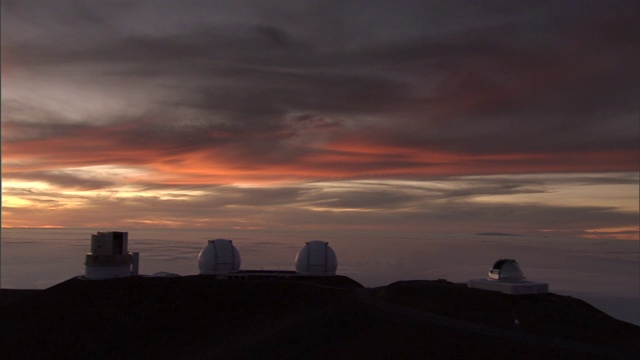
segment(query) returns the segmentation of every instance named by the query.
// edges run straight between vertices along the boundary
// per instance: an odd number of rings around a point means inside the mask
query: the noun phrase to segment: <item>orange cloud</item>
[[[347,179],[351,178],[405,176],[514,174],[519,173],[626,171],[637,170],[638,152],[626,150],[520,153],[472,154],[392,144],[387,145],[347,136],[321,144],[303,145],[280,151],[287,157],[283,160],[274,159],[259,153],[247,154],[240,144],[225,144],[209,147],[205,145],[192,149],[167,145],[163,147],[143,146],[121,134],[131,130],[131,125],[119,125],[103,128],[86,128],[57,137],[22,141],[11,141],[3,144],[5,176],[32,171],[60,170],[85,166],[106,165],[143,167],[151,173],[150,177],[137,177],[140,182],[179,184],[226,184],[242,182],[287,182],[308,179]]]

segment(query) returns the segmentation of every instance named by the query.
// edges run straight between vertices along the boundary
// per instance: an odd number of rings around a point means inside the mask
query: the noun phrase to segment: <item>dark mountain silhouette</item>
[[[510,295],[474,289],[440,280],[399,282],[378,288],[364,288],[348,277],[295,277],[229,281],[201,275],[171,278],[135,277],[96,281],[74,278],[47,289],[38,291],[1,290],[0,315],[0,344],[3,359],[52,358],[77,359],[208,359],[272,358],[287,359],[376,359],[425,358],[432,359],[471,358],[511,359],[568,358],[572,359],[633,358],[640,353],[640,327],[614,319],[580,300],[554,294]]]

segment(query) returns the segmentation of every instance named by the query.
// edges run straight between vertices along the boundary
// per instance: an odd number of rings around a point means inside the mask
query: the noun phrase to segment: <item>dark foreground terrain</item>
[[[345,277],[224,281],[202,275],[173,278],[136,277],[97,281],[72,279],[45,290],[0,290],[0,350],[2,359],[236,359],[240,358],[287,359],[559,359],[636,359],[640,353],[640,327],[616,320],[580,300],[553,294],[514,296],[474,289],[444,281],[422,281],[400,282],[379,288],[365,288]]]

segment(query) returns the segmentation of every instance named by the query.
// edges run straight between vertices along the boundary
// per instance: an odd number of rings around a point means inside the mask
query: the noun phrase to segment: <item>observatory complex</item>
[[[210,239],[198,254],[198,268],[201,275],[223,280],[269,280],[295,278],[302,280],[323,281],[340,278],[336,273],[338,263],[336,254],[327,242],[318,240],[308,241],[295,255],[295,271],[287,270],[241,270],[241,258],[238,250],[230,239]],[[91,252],[85,255],[85,278],[95,280],[126,277],[138,274],[139,253],[128,253],[128,232],[112,231],[110,232],[99,232],[91,236]],[[468,280],[467,287],[500,292],[507,294],[529,294],[548,293],[548,283],[527,281],[518,263],[512,259],[500,259],[490,268],[487,278]],[[152,275],[166,277],[180,275],[161,272]]]
[[[198,256],[198,264],[199,274],[227,280],[245,280],[252,279],[259,280],[299,276],[308,278],[319,277],[336,276],[337,264],[337,258],[334,251],[327,242],[316,240],[309,241],[299,250],[295,258],[295,265],[296,271],[241,270],[241,254],[230,239],[214,239],[208,241],[206,246],[201,249]],[[138,275],[139,261],[139,253],[128,253],[128,232],[110,231],[91,235],[91,252],[85,255],[85,279],[98,280]],[[160,272],[153,275],[159,277],[180,276],[172,273]]]
[[[92,279],[103,279],[125,277],[138,274],[139,253],[128,253],[128,232],[114,231],[112,232],[101,232],[91,235],[91,252],[86,254],[85,259],[85,278]]]
[[[501,292],[507,294],[536,294],[548,292],[548,284],[546,283],[527,281],[518,263],[512,259],[501,259],[496,261],[489,271],[487,279],[473,279],[468,281],[468,287]]]

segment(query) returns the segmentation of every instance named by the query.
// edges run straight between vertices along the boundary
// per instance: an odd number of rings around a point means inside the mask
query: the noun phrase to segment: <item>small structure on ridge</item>
[[[547,283],[527,281],[519,264],[513,259],[500,259],[490,268],[487,279],[473,279],[468,281],[468,287],[500,292],[508,294],[530,294],[547,293],[549,288]]]

